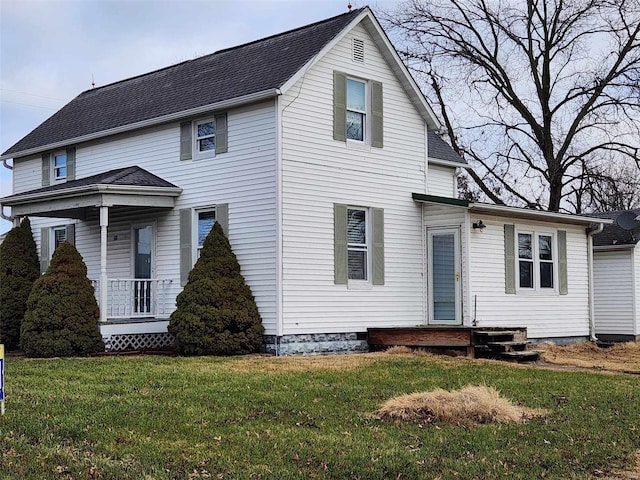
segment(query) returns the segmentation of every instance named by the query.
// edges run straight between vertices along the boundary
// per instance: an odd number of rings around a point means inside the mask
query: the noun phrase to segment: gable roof
[[[640,240],[640,226],[637,227],[631,230],[622,229],[616,222],[605,226],[602,232],[594,236],[593,240],[594,246],[605,246],[628,245],[632,246],[637,244]],[[620,214],[630,211],[640,216],[640,209],[633,209],[631,210],[622,210],[618,211],[589,214],[594,216],[611,219],[615,222]]]
[[[18,142],[3,153],[1,158],[11,158],[13,154],[35,153],[36,149],[106,131],[162,117],[264,92],[264,96],[275,96],[277,90],[317,54],[367,8],[362,8],[302,27],[181,63],[145,74],[83,92]]]
[[[467,167],[468,163],[452,149],[453,148],[434,131],[427,131],[428,143],[428,156],[430,160],[436,160],[436,162],[430,162],[433,163],[438,163],[447,164],[453,166]]]

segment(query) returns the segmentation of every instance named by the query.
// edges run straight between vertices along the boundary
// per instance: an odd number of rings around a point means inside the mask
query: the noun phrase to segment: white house
[[[605,341],[640,341],[640,245],[640,222],[633,219],[640,216],[640,209],[598,214],[599,216],[616,220],[622,215],[630,219],[626,222],[621,222],[625,228],[616,223],[605,226],[603,232],[594,236],[594,280],[595,314],[595,330],[598,338]]]
[[[589,307],[589,227],[595,219],[457,201],[456,171],[467,164],[435,133],[441,126],[371,11],[364,8],[317,23],[82,93],[0,157],[13,160],[13,195],[0,199],[16,219],[30,216],[44,269],[55,246],[65,240],[73,241],[86,262],[101,306],[101,331],[110,349],[160,345],[172,341],[167,333],[168,318],[205,237],[215,221],[222,223],[254,294],[265,326],[266,351],[288,353],[366,349],[367,328],[423,326],[525,326],[531,338],[577,339],[592,335]]]

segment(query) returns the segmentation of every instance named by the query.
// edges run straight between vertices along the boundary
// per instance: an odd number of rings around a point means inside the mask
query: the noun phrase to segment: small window
[[[53,164],[54,180],[61,180],[66,179],[67,175],[67,156],[65,152],[61,152],[59,153],[55,153],[53,157]]]
[[[208,119],[195,122],[195,151],[196,155],[200,154],[213,153],[215,152],[215,144],[216,128],[215,119]]]
[[[202,249],[205,240],[207,236],[210,232],[214,225],[216,221],[216,214],[215,209],[211,210],[205,210],[197,212],[197,237],[196,256],[196,260],[200,257],[200,253]]]
[[[58,246],[67,240],[67,232],[66,227],[53,227],[52,230],[54,250],[58,248]]]
[[[367,281],[369,277],[368,271],[369,247],[369,238],[367,225],[368,221],[367,211],[363,209],[348,208],[347,211],[347,238],[348,260],[348,279]]]
[[[364,142],[365,140],[367,109],[367,93],[366,82],[359,80],[347,78],[346,101],[346,118],[347,132],[346,136],[348,140],[352,140]]]

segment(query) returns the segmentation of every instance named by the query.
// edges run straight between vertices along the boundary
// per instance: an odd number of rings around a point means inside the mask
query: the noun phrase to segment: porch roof
[[[466,209],[472,213],[501,216],[513,218],[571,224],[588,225],[598,223],[607,224],[614,223],[611,219],[592,217],[577,215],[515,207],[474,202],[468,200],[416,193],[412,193],[413,200],[420,203],[428,203],[452,206]]]
[[[91,176],[15,194],[0,199],[0,204],[12,207],[12,216],[24,216],[29,215],[49,217],[84,218],[86,209],[106,206],[173,208],[175,204],[175,199],[182,192],[181,188],[137,166],[130,166],[101,173]]]

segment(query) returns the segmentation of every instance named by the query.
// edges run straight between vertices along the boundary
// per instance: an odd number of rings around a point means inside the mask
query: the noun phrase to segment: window
[[[365,133],[367,126],[367,120],[366,82],[350,78],[347,78],[347,99],[346,106],[347,140],[365,141]]]
[[[368,281],[369,238],[367,225],[368,221],[367,211],[363,209],[347,208],[347,238],[348,242],[347,246],[348,254],[348,280],[359,280]]]
[[[59,245],[67,240],[67,227],[55,227],[51,229],[52,233],[52,241],[54,248],[53,250],[57,249]]]
[[[53,155],[53,164],[54,180],[61,180],[66,179],[67,175],[67,157],[66,152],[58,152]]]
[[[211,210],[197,211],[197,238],[196,255],[196,259],[200,257],[200,253],[202,249],[205,240],[207,236],[210,232],[214,225],[216,221],[216,213],[215,209]]]
[[[195,149],[196,156],[199,154],[214,153],[216,146],[216,125],[215,120],[213,118],[195,122]]]
[[[553,235],[548,234],[543,234],[531,232],[524,232],[517,235],[518,261],[518,275],[520,288],[534,289],[538,288],[545,289],[554,289],[554,260],[555,262]]]

